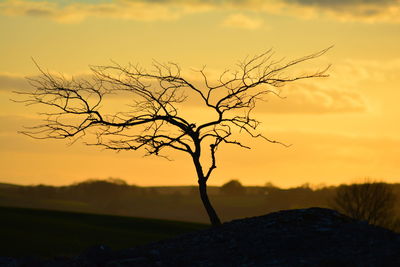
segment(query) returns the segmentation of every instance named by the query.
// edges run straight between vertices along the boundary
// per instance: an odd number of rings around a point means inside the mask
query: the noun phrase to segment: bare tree
[[[79,138],[90,133],[95,137],[95,141],[87,143],[116,151],[145,149],[147,155],[166,156],[160,152],[168,148],[188,153],[192,159],[197,174],[200,197],[213,226],[220,224],[220,220],[209,200],[207,193],[207,182],[216,166],[216,153],[220,143],[229,144],[249,149],[250,147],[235,139],[236,133],[245,133],[255,138],[261,138],[272,143],[285,144],[268,138],[257,131],[260,122],[252,117],[252,110],[263,97],[270,94],[280,97],[278,88],[288,83],[304,79],[329,76],[326,73],[329,67],[309,73],[290,75],[286,71],[299,64],[316,58],[327,52],[330,48],[290,61],[272,59],[272,50],[259,55],[239,61],[235,70],[226,70],[212,83],[204,68],[196,72],[201,81],[200,87],[182,76],[180,67],[173,63],[153,63],[153,70],[148,71],[136,65],[121,66],[115,63],[110,66],[99,66],[91,67],[92,77],[87,79],[67,79],[61,75],[54,75],[37,66],[41,73],[39,77],[28,79],[35,90],[28,92],[16,92],[24,97],[18,101],[27,105],[38,104],[49,107],[49,111],[41,113],[44,117],[44,123],[26,129],[23,133],[34,138],[43,139],[71,139],[75,141]],[[198,124],[183,116],[179,109],[188,99],[197,97],[202,107],[212,111],[214,115],[205,122]],[[121,94],[131,99],[132,103],[127,111],[107,112],[102,108],[109,95]]]
[[[395,219],[394,208],[396,197],[390,185],[383,183],[374,183],[368,182],[361,184],[343,185],[338,188],[334,200],[334,208],[353,218],[360,220],[364,220],[371,224],[372,224],[390,228]]]

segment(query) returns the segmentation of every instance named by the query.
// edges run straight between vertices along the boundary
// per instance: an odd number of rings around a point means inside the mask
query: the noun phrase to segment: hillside
[[[87,250],[78,257],[37,262],[37,266],[184,266],[341,266],[400,266],[400,235],[385,229],[369,225],[363,222],[353,220],[332,210],[316,208],[288,210],[262,216],[238,220],[226,223],[221,226],[187,234],[174,238],[138,247],[116,251],[111,250],[104,246]],[[29,260],[8,259],[8,263],[18,266],[33,263]]]
[[[99,215],[80,213],[29,209],[0,207],[1,220],[0,221],[0,256],[44,256],[49,257],[71,255],[75,255],[88,247],[101,244],[106,244],[114,249],[119,249],[144,244],[171,237],[184,233],[205,228],[209,226],[201,224],[172,221],[149,219],[117,216]]]

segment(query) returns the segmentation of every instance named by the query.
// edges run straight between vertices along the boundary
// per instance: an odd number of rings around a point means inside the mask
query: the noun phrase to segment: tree
[[[378,225],[384,227],[391,227],[391,225],[394,221],[394,208],[396,197],[390,185],[383,183],[374,183],[368,182],[361,184],[343,185],[338,187],[334,200],[334,208],[353,218],[360,220],[364,220],[371,224]]]
[[[237,180],[232,180],[228,182],[221,186],[220,190],[221,192],[222,193],[226,195],[242,195],[246,193],[246,188]]]
[[[92,77],[84,79],[68,79],[61,75],[56,75],[42,69],[35,63],[40,72],[40,76],[29,79],[33,90],[28,92],[16,92],[24,98],[17,101],[27,105],[38,104],[50,108],[43,114],[44,118],[43,124],[27,128],[23,133],[36,139],[70,139],[74,141],[87,134],[96,138],[87,144],[101,146],[115,151],[146,149],[146,155],[166,156],[160,153],[168,148],[184,152],[190,155],[196,171],[200,197],[213,226],[221,223],[207,195],[207,182],[216,166],[216,153],[219,146],[224,143],[249,149],[250,147],[235,139],[235,134],[244,133],[256,138],[261,138],[272,143],[285,144],[268,138],[257,131],[260,122],[252,117],[252,111],[260,100],[267,95],[281,96],[278,88],[288,83],[304,79],[329,76],[326,73],[329,67],[314,72],[290,76],[286,71],[299,64],[316,58],[327,52],[328,48],[318,52],[290,61],[272,60],[272,50],[238,62],[235,71],[225,70],[213,84],[203,68],[195,72],[201,80],[202,86],[197,85],[181,75],[181,68],[175,63],[165,63],[154,62],[152,72],[135,65],[122,66],[115,63],[110,66],[91,66]],[[214,113],[206,122],[198,123],[181,114],[180,109],[188,98],[196,98],[203,107]],[[107,101],[107,97],[120,94],[133,100],[127,111],[107,112],[103,106]],[[203,153],[208,150],[208,163]]]

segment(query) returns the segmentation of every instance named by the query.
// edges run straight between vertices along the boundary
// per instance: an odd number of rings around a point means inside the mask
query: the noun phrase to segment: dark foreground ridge
[[[39,261],[24,259],[0,259],[0,265],[9,266],[66,266],[215,266],[338,266],[342,267],[351,266],[400,266],[400,235],[379,227],[372,226],[367,223],[353,220],[332,210],[320,208],[303,209],[282,211],[262,216],[231,221],[218,227],[187,234],[171,239],[121,251],[112,251],[106,247],[102,246],[89,249],[77,257],[68,259],[56,259],[45,261]]]

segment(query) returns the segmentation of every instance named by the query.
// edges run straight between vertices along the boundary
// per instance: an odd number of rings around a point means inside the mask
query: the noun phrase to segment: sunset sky
[[[63,185],[91,178],[117,177],[137,185],[196,185],[195,171],[189,156],[183,153],[171,152],[172,161],[154,157],[143,157],[144,151],[114,152],[84,145],[79,141],[71,146],[61,140],[35,140],[16,132],[24,127],[37,124],[39,118],[33,108],[9,101],[16,96],[11,91],[30,90],[26,78],[39,73],[32,58],[42,67],[54,72],[77,76],[89,74],[89,65],[109,65],[113,61],[123,64],[138,63],[143,66],[150,66],[153,60],[178,63],[191,79],[197,79],[191,69],[200,69],[205,65],[210,76],[234,67],[238,61],[273,48],[275,58],[294,59],[335,45],[328,53],[304,66],[299,65],[292,70],[299,73],[306,69],[320,69],[331,63],[330,77],[300,81],[281,88],[285,99],[269,98],[267,102],[260,102],[255,115],[262,122],[261,129],[266,136],[293,145],[289,148],[259,140],[243,139],[253,149],[247,150],[226,146],[219,151],[216,170],[209,181],[209,185],[219,185],[236,178],[246,185],[263,185],[268,182],[283,187],[297,186],[305,183],[333,185],[358,181],[367,178],[400,183],[400,0],[373,1],[369,0],[233,0],[59,0],[48,1],[26,0],[0,0],[0,182],[22,184],[40,184]],[[188,112],[201,117],[204,113],[196,106],[188,107]]]

